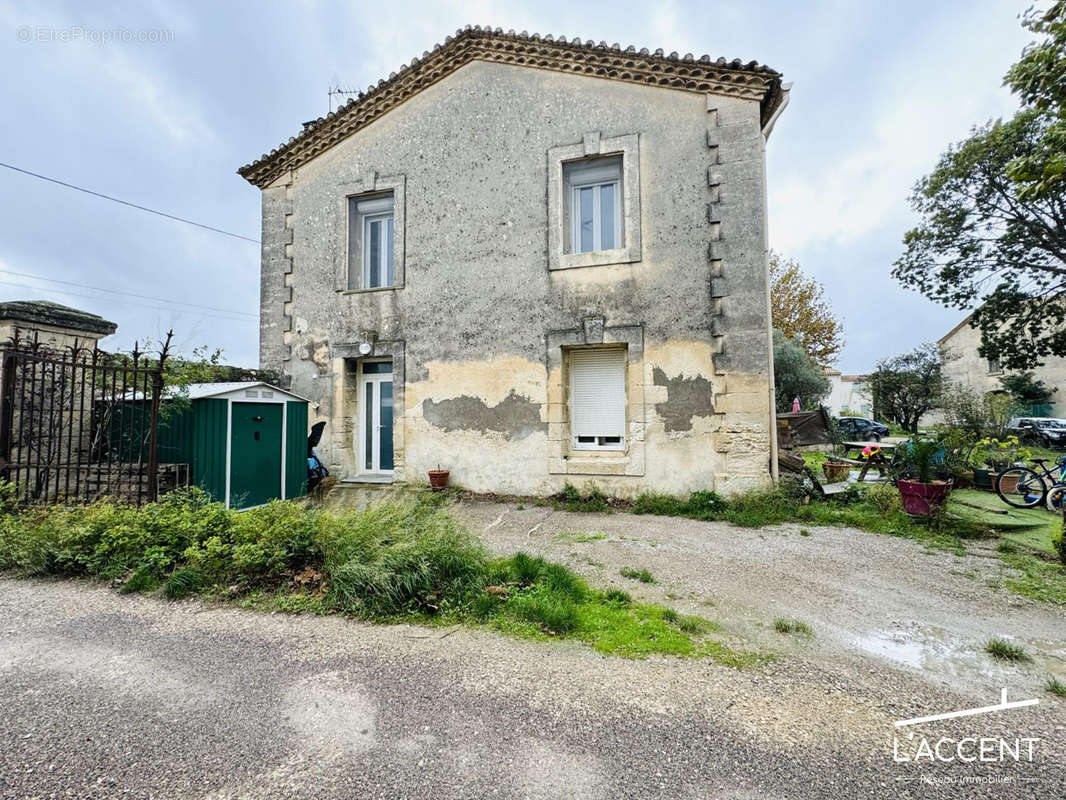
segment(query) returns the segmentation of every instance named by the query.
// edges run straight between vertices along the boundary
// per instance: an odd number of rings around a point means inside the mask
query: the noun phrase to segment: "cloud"
[[[989,27],[987,16],[975,15],[967,21],[952,14],[945,22],[952,30],[934,28],[924,31],[920,41],[880,63],[873,60],[867,67],[876,71],[873,78],[857,80],[854,89],[846,82],[839,87],[866,93],[856,105],[841,95],[838,106],[810,107],[801,82],[794,90],[792,106],[784,114],[798,116],[797,124],[816,125],[822,116],[825,126],[816,129],[831,137],[837,148],[808,161],[800,155],[785,165],[783,174],[770,174],[771,237],[774,248],[793,254],[814,245],[828,243],[845,248],[878,229],[902,232],[911,219],[907,199],[916,180],[931,170],[947,145],[965,137],[972,126],[993,117],[1011,115],[1018,104],[1000,84],[1003,74],[1025,39],[1019,30],[1017,50],[1005,45],[1003,30]],[[976,54],[994,53],[996,58],[974,58]]]

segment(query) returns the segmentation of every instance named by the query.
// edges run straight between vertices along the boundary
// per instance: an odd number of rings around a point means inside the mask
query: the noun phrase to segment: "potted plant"
[[[896,481],[905,513],[915,516],[930,516],[942,507],[953,485],[951,479],[944,477],[950,474],[947,462],[947,452],[942,437],[922,437],[909,440],[899,446],[901,477]]]
[[[439,463],[437,469],[428,471],[430,486],[433,491],[442,491],[447,488],[449,480],[450,471],[446,469],[441,469]]]
[[[1019,461],[1027,461],[1033,454],[1026,448],[1021,446],[1017,436],[1009,436],[1003,439],[995,438],[986,438],[978,441],[975,453],[991,471],[990,484],[994,484],[994,477],[1009,468]]]
[[[832,483],[842,482],[848,478],[851,468],[851,464],[846,462],[837,461],[833,459],[827,459],[822,465],[822,469],[828,481]]]

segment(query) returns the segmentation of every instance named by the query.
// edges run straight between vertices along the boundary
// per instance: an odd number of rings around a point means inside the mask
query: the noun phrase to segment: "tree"
[[[1008,70],[1005,82],[1020,98],[1024,105],[1047,117],[1048,125],[1043,138],[1033,151],[1010,165],[1009,175],[1019,186],[1019,193],[1026,198],[1044,196],[1061,198],[1066,188],[1066,4],[1060,0],[1044,13],[1032,7],[1023,18],[1023,25],[1033,33],[1046,36],[1042,41],[1032,43],[1023,51],[1022,58]]]
[[[1011,120],[991,122],[972,131],[970,138],[948,149],[931,174],[918,181],[910,202],[922,218],[919,225],[904,235],[905,252],[895,264],[893,277],[945,306],[972,309],[972,323],[981,333],[980,356],[997,359],[1008,369],[1029,369],[1042,363],[1045,357],[1066,355],[1066,167],[1066,2],[1059,1],[1046,12],[1031,12],[1024,17],[1026,28],[1046,38],[1029,46],[1008,73],[1006,82],[1020,97],[1023,107]]]
[[[781,412],[791,411],[794,398],[799,397],[802,407],[809,408],[820,402],[830,392],[830,384],[819,366],[815,364],[801,345],[788,337],[780,330],[775,328],[773,332],[775,395],[776,411]]]
[[[1004,388],[1017,403],[1027,405],[1035,405],[1051,403],[1052,395],[1058,388],[1050,388],[1041,380],[1034,379],[1033,373],[1027,372],[1018,374],[1005,376],[999,379]]]
[[[797,262],[772,252],[769,259],[769,270],[771,286],[771,315],[773,327],[782,331],[787,338],[797,340],[816,363],[824,367],[834,362],[843,346],[842,324],[834,314],[829,304],[824,298],[824,288],[816,279],[803,273]]]
[[[1006,439],[1006,426],[1016,409],[1015,402],[1007,392],[1000,390],[982,393],[965,384],[944,384],[940,405],[949,424],[954,428],[963,432],[966,438],[965,444],[970,445],[982,438]]]
[[[919,419],[926,413],[939,407],[944,386],[941,370],[941,354],[936,344],[927,343],[911,352],[880,361],[875,372],[870,375],[869,384],[872,393],[875,416],[887,418],[903,427],[912,433],[916,433]]]

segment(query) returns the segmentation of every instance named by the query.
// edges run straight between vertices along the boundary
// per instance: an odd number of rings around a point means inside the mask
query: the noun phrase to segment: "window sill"
[[[570,448],[567,452],[564,458],[570,461],[586,460],[586,459],[599,461],[606,460],[624,460],[629,458],[629,452],[628,448],[622,449],[580,449]]]
[[[379,287],[360,289],[351,289],[337,290],[339,294],[346,295],[364,294],[382,292],[395,291],[404,287],[401,285],[395,285],[391,286]]]
[[[637,262],[641,260],[640,253],[633,248],[620,248],[611,250],[587,253],[573,254],[562,254],[558,263],[549,265],[549,270],[560,270],[596,266],[618,265]]]

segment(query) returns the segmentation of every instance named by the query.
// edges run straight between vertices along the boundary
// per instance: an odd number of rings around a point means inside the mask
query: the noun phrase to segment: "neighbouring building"
[[[867,385],[868,375],[844,374],[834,368],[828,367],[823,369],[824,374],[830,383],[830,393],[822,403],[833,416],[840,416],[847,412],[856,415],[868,417],[872,414],[872,399]]]
[[[942,354],[942,374],[950,382],[968,386],[980,392],[1003,391],[1003,386],[1000,379],[1010,373],[1002,368],[997,360],[983,358],[978,353],[981,337],[980,330],[971,326],[969,316],[938,341]],[[1066,357],[1048,357],[1043,366],[1031,370],[1035,379],[1042,380],[1049,388],[1058,390],[1052,395],[1050,416],[1066,417]]]
[[[591,480],[610,494],[711,489],[726,492],[769,483],[776,465],[767,270],[765,142],[789,95],[779,73],[763,65],[476,27],[463,30],[238,172],[262,191],[261,367],[281,370],[291,391],[312,400],[311,420],[328,423],[319,451],[333,473],[345,481],[424,483],[429,469],[450,468],[453,483],[478,491],[543,494]]]
[[[27,344],[37,341],[40,346],[56,350],[75,346],[88,350],[96,350],[99,340],[114,333],[117,329],[117,325],[97,315],[77,309],[46,301],[9,301],[0,303],[0,345],[13,341],[17,334],[20,341]]]

